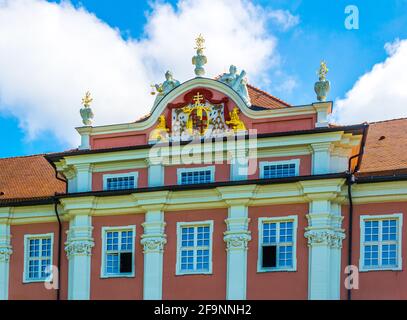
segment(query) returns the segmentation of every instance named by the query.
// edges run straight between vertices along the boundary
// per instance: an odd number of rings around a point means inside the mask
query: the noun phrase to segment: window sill
[[[401,267],[392,267],[384,268],[386,267],[382,267],[378,268],[359,268],[359,272],[367,272],[384,271],[403,271]]]
[[[23,284],[38,283],[44,283],[46,282],[48,278],[46,279],[25,279],[23,280]]]
[[[202,272],[182,272],[178,271],[177,273],[176,271],[176,276],[180,276],[197,275],[211,275],[213,274],[212,271]]]
[[[102,279],[107,279],[111,278],[115,279],[120,278],[135,278],[135,274],[134,273],[132,274],[126,274],[110,275],[104,275],[106,274],[100,275],[101,280]]]
[[[276,268],[274,269],[259,269],[258,268],[257,273],[261,273],[276,272],[297,272],[297,269],[295,268]]]

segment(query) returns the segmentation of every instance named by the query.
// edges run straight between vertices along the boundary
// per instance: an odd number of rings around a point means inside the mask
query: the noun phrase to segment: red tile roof
[[[247,86],[252,105],[257,106],[274,109],[275,108],[281,108],[290,107],[291,105],[284,101],[260,89],[249,84]]]
[[[6,158],[0,159],[0,201],[8,199],[19,199],[44,197],[53,196],[57,192],[61,193],[65,191],[65,183],[55,178],[55,170],[44,157],[44,155],[33,155],[33,156]]]
[[[360,175],[383,173],[389,174],[407,172],[407,118],[406,118],[383,121],[370,123],[369,126],[365,149],[360,168]]]

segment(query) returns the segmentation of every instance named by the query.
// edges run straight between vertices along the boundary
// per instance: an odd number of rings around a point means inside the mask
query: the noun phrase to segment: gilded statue
[[[166,126],[166,120],[164,115],[161,115],[158,120],[158,124],[157,125],[151,133],[150,136],[150,140],[157,141],[166,141],[168,138],[168,134],[169,130]]]
[[[235,106],[231,113],[230,111],[229,113],[230,117],[230,121],[226,121],[226,124],[230,125],[235,132],[241,131],[245,131],[246,129],[245,124],[240,120],[239,115],[240,110],[236,107]]]

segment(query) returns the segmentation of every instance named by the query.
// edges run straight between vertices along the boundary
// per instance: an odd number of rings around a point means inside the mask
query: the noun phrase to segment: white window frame
[[[136,252],[135,248],[136,230],[136,225],[129,225],[127,226],[108,226],[102,227],[102,232],[101,236],[102,240],[102,250],[101,269],[100,278],[126,278],[135,277],[135,268],[136,270],[135,261],[135,256]],[[120,232],[125,231],[133,231],[132,258],[132,272],[127,274],[108,274],[105,272],[106,268],[106,236],[107,232],[113,232],[116,231]]]
[[[294,164],[295,164],[295,176],[299,176],[300,164],[300,159],[290,159],[292,160],[274,161],[261,161],[259,167],[260,165],[260,179],[264,179],[264,171],[265,166],[275,165]],[[278,179],[279,177],[275,178]]]
[[[213,264],[212,258],[213,254],[213,236],[214,224],[213,220],[207,220],[205,221],[181,222],[177,222],[177,249],[176,256],[177,254],[176,265],[176,275],[187,275],[208,274],[212,274]],[[209,271],[181,271],[181,262],[182,228],[185,227],[191,227],[191,226],[195,227],[202,226],[209,226]],[[194,250],[196,250],[195,248],[194,246]]]
[[[360,215],[360,246],[359,269],[360,272],[379,271],[384,271],[388,270],[393,271],[402,271],[402,241],[403,235],[402,231],[403,217],[403,213],[396,213],[392,214],[372,215]],[[365,244],[364,246],[365,238],[365,220],[388,220],[390,219],[394,219],[398,220],[397,235],[398,236],[397,243],[397,261],[398,265],[395,267],[390,266],[388,267],[384,266],[376,267],[365,267],[364,262],[364,254]],[[382,259],[381,254],[380,245],[379,248],[379,262]],[[382,228],[379,228],[379,240],[382,233]]]
[[[134,181],[135,183],[134,188],[137,188],[138,186],[138,172],[130,172],[126,173],[108,174],[104,174],[103,177],[103,190],[106,191],[117,191],[121,189],[115,190],[108,190],[107,187],[107,180],[111,178],[115,178],[130,177],[134,177]]]
[[[54,240],[54,233],[47,233],[45,234],[25,234],[24,237],[24,258],[23,279],[23,283],[45,282],[49,279],[53,279],[53,267],[52,269],[53,264],[53,260]],[[50,255],[51,265],[50,276],[44,279],[30,279],[28,275],[29,269],[29,241],[33,239],[42,239],[44,238],[50,238],[51,240],[51,257]]]
[[[297,271],[297,242],[298,220],[298,215],[289,215],[291,216],[273,217],[260,217],[258,220],[258,253],[257,272],[261,273],[268,272],[293,272]],[[293,253],[292,251],[293,257],[293,263],[292,267],[287,267],[263,268],[262,265],[262,259],[263,227],[263,223],[279,223],[281,222],[293,222]],[[275,258],[278,259],[278,257]]]
[[[215,166],[211,165],[213,166],[194,167],[192,168],[178,168],[177,171],[177,184],[179,185],[183,185],[181,184],[182,178],[182,173],[191,172],[205,171],[210,170],[211,172],[211,183],[215,182]],[[187,185],[195,185],[193,184],[184,184]]]

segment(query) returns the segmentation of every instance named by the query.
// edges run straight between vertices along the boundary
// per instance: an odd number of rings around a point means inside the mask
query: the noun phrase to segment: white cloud
[[[291,77],[288,77],[288,78],[282,81],[281,84],[276,87],[276,91],[279,92],[292,93],[294,89],[298,86],[298,84],[295,78]]]
[[[391,56],[395,54],[399,48],[401,44],[401,42],[399,38],[396,38],[394,42],[392,42],[386,43],[384,47],[388,55]]]
[[[285,31],[299,24],[300,20],[298,16],[295,16],[291,14],[288,10],[274,10],[269,13],[269,17],[271,18],[274,23],[281,27],[281,29]]]
[[[385,48],[389,56],[384,62],[377,64],[367,73],[361,77],[343,99],[336,101],[333,118],[337,122],[345,124],[382,120],[403,117],[407,117],[407,39],[403,40],[396,39],[393,43],[386,43]]]
[[[94,98],[95,125],[130,122],[149,112],[153,99],[149,94],[151,82],[161,82],[165,71],[170,68],[177,79],[184,81],[194,76],[190,58],[194,55],[194,38],[201,32],[207,40],[206,53],[209,61],[206,67],[208,76],[215,76],[227,70],[231,63],[247,70],[252,83],[261,83],[278,59],[276,51],[276,40],[269,32],[266,26],[270,19],[278,19],[284,26],[292,24],[289,13],[283,13],[286,18],[275,18],[282,13],[273,14],[272,10],[256,6],[246,0],[180,0],[176,8],[162,2],[154,3],[145,28],[144,37],[138,40],[121,38],[120,33],[83,8],[76,8],[67,2],[60,4],[50,3],[43,0],[0,0],[0,112],[9,112],[18,118],[29,139],[35,139],[39,133],[49,130],[61,140],[72,146],[78,145],[78,137],[73,128],[81,125],[79,113],[80,100],[86,90],[90,90]]]

